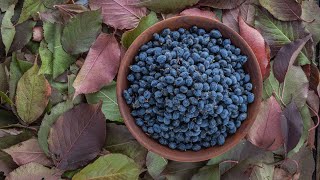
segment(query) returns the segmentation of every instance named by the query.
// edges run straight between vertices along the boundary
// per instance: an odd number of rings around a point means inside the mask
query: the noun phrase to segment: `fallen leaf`
[[[192,176],[191,180],[220,180],[220,174],[219,165],[214,165],[216,166],[206,166],[200,169],[199,170],[197,173]]]
[[[259,0],[260,4],[265,8],[276,18],[283,21],[291,21],[300,19],[301,13],[302,15],[302,10],[301,6],[298,2],[291,0]]]
[[[293,100],[283,111],[283,115],[281,117],[281,123],[282,135],[284,140],[285,152],[288,152],[292,150],[298,143],[301,137],[303,130],[303,123],[302,118],[298,109],[298,108],[294,102]]]
[[[15,30],[16,32],[12,43],[10,48],[9,52],[13,52],[21,49],[26,46],[28,42],[30,42],[32,35],[33,27],[35,26],[36,22],[31,20],[28,20],[20,24],[16,25],[15,26]]]
[[[166,14],[176,12],[184,9],[189,6],[195,5],[200,0],[141,0],[141,5],[146,7],[151,10],[158,13],[162,13]]]
[[[166,167],[168,163],[168,160],[150,151],[149,151],[147,155],[146,162],[147,170],[150,175],[155,179],[159,178],[162,172]]]
[[[248,141],[244,140],[242,140],[234,147],[230,150],[221,155],[211,159],[208,161],[207,165],[219,165],[220,163],[220,170],[221,174],[223,174],[229,170],[237,164],[249,158],[249,157],[256,156],[264,152],[263,150],[255,146]]]
[[[11,106],[15,105],[14,104],[10,98],[9,98],[7,94],[1,91],[0,92],[0,104],[4,102]]]
[[[50,156],[48,141],[48,137],[50,132],[50,129],[54,123],[58,120],[59,116],[60,116],[64,113],[70,110],[73,106],[72,102],[68,101],[66,101],[58,104],[52,108],[50,114],[46,114],[43,119],[41,123],[41,125],[38,132],[38,139],[39,145],[40,147],[47,156]]]
[[[55,23],[44,22],[43,29],[44,27],[44,36],[47,43],[47,48],[45,43],[41,44],[40,47],[39,51],[41,59],[41,60],[45,62],[43,63],[40,69],[40,73],[43,74],[52,74],[52,75],[54,79],[56,78],[60,75],[65,72],[65,70],[69,68],[71,64],[75,63],[76,57],[71,55],[67,53],[66,53],[62,46],[61,42],[61,38],[62,30],[63,26],[61,24]]]
[[[315,116],[317,115],[315,114],[319,114],[319,108],[320,106],[319,97],[313,90],[309,90],[308,92],[307,103],[310,107],[311,109],[312,107],[312,111],[310,112],[314,112],[316,113],[312,113],[314,117]]]
[[[57,7],[61,14],[61,16],[63,16],[65,20],[72,18],[76,15],[83,12],[88,11],[90,10],[84,6],[77,4],[62,4],[60,5],[55,5],[56,9]]]
[[[131,30],[127,31],[124,33],[123,34],[121,40],[122,45],[126,48],[130,48],[129,47],[140,34],[148,28],[158,22],[158,19],[156,13],[152,12],[147,16],[143,17],[139,23],[139,25],[135,28]]]
[[[260,33],[255,29],[251,27],[243,20],[241,16],[239,16],[239,24],[240,34],[252,49],[258,61],[260,68],[261,74],[264,79],[268,77],[270,73],[270,51],[269,47],[265,41]],[[273,66],[274,68],[275,64],[275,62]]]
[[[126,156],[121,154],[110,154],[101,157],[91,164],[90,164],[84,168],[79,172],[73,176],[72,180],[85,179],[99,179],[97,178],[106,179],[130,179],[135,180],[133,179],[138,179],[140,169],[134,161]]]
[[[313,130],[309,131],[308,131],[307,146],[308,147],[312,150],[316,150],[315,142],[316,134],[316,129]],[[315,125],[313,121],[309,121],[311,122],[311,126],[314,127]]]
[[[206,18],[218,20],[218,19],[213,11],[207,10],[202,10],[198,8],[188,8],[190,9],[186,9],[181,12],[180,11],[180,15],[191,16],[195,16],[206,17]]]
[[[3,12],[7,11],[10,6],[11,5],[15,5],[16,4],[18,0],[1,0],[0,3],[0,8],[2,12]]]
[[[73,84],[76,91],[74,97],[80,94],[84,94],[97,92],[104,86],[110,83],[114,78],[118,71],[120,63],[120,48],[119,44],[114,36],[109,34],[101,33],[90,49],[85,61],[85,62],[77,76]],[[102,70],[105,73],[101,73]]]
[[[23,4],[23,6],[18,23],[19,24],[27,20],[31,17],[35,16],[38,12],[42,12],[46,10],[46,8],[43,3],[42,0],[25,0]]]
[[[299,39],[306,37],[309,33],[305,29],[302,23],[298,21],[292,21],[286,22],[275,19],[271,14],[264,10],[260,8],[256,8],[255,24],[255,28],[260,32],[270,47],[271,51],[271,55],[272,57],[277,54],[280,49],[285,45]],[[313,58],[314,49],[312,41],[308,41],[302,51],[299,55],[296,61],[301,65],[310,64],[310,62]]]
[[[252,26],[254,26],[255,17],[256,9],[256,5],[259,5],[259,1],[257,0],[246,0],[244,3],[239,6],[240,11],[240,15],[244,20],[246,23]]]
[[[33,33],[32,40],[37,42],[41,42],[41,41],[43,38],[43,28],[40,26],[35,27],[33,29]]]
[[[198,170],[204,166],[205,164],[205,162],[182,162],[170,161],[163,172],[161,174],[162,177],[164,177],[169,180],[176,180],[174,179],[181,180],[188,179],[198,172]]]
[[[104,147],[107,150],[112,153],[120,153],[125,155],[134,160],[141,168],[145,166],[147,153],[149,151],[139,144],[124,125],[117,125],[113,123],[107,123],[107,136],[106,141]]]
[[[315,64],[311,64],[311,72],[309,81],[310,83],[310,89],[314,90],[319,96],[320,94],[320,73],[318,68]]]
[[[66,3],[69,1],[67,0],[43,0],[43,4],[48,8],[52,8],[56,7],[56,6],[61,4]]]
[[[101,110],[101,104],[95,105],[81,104],[77,106],[61,115],[55,123],[51,128],[49,137],[48,142],[49,146],[49,150],[52,156],[53,161],[57,168],[65,170],[72,170],[82,166],[86,164],[97,156],[101,150],[105,142],[106,134],[106,124],[104,116]]]
[[[10,48],[14,38],[16,31],[14,26],[11,21],[12,16],[14,15],[14,11],[15,5],[11,5],[6,12],[3,18],[1,25],[1,30],[2,40],[5,46],[6,54],[8,54]]]
[[[103,20],[104,23],[113,27],[116,29],[130,29],[135,28],[138,24],[141,18],[145,16],[147,13],[147,9],[143,7],[140,7],[135,4],[140,3],[140,0],[90,0],[89,3],[91,9],[98,9],[102,8],[102,12]]]
[[[25,141],[6,149],[3,149],[3,151],[11,155],[11,156],[16,163],[19,166],[27,164],[31,162],[39,163],[40,164],[46,166],[50,166],[52,165],[52,161],[48,159],[46,155],[44,153],[39,146],[38,142],[36,138],[33,138],[26,141]]]
[[[301,17],[304,21],[303,23],[310,32],[312,35],[312,39],[314,40],[314,44],[317,44],[320,40],[320,9],[316,1],[302,1],[302,12]]]
[[[283,139],[281,129],[281,119],[282,112],[281,107],[273,96],[270,97],[270,98],[265,101],[261,102],[261,107],[257,117],[250,130],[247,136],[247,139],[253,144],[261,148],[263,148],[272,151],[279,149],[283,144]]]
[[[280,84],[276,78],[275,77],[273,71],[273,62],[271,62],[270,65],[271,67],[270,74],[268,78],[264,80],[263,85],[263,94],[262,96],[264,101],[273,95],[274,95],[278,102],[282,102],[279,100],[281,99]]]
[[[273,180],[295,180],[291,174],[285,170],[280,168],[276,168],[274,169]]]
[[[6,71],[7,68],[4,63],[0,63],[0,78],[1,76],[0,81],[0,91],[4,92],[8,92],[7,91],[9,87],[7,86],[9,85],[8,82],[8,77]]]
[[[307,78],[305,74],[300,66],[292,66],[288,71],[283,84],[282,95],[282,100],[285,105],[289,104],[293,98],[295,103],[298,107],[299,108],[303,107],[306,102],[307,97],[308,95],[308,91],[309,83]]]
[[[272,152],[270,151],[263,151],[263,152],[253,155],[250,156],[241,162],[237,164],[231,169],[225,173],[224,174],[220,173],[222,174],[221,179],[226,180],[233,180],[236,176],[238,180],[246,180],[250,179],[255,180],[261,180],[272,179],[272,177],[274,168],[275,167],[271,164],[274,163],[274,156]]]
[[[242,4],[242,3],[246,1],[247,0],[213,0],[215,1],[211,0],[200,0],[199,4],[203,6],[207,6],[219,9],[233,9],[237,7]]]
[[[55,171],[55,170],[47,168],[37,163],[31,162],[31,163],[21,166],[10,173],[6,178],[6,180],[19,180],[17,179],[23,180],[21,179],[28,180],[33,180],[40,179],[51,180],[55,180],[60,178],[60,174]]]
[[[6,176],[11,172],[18,167],[14,161],[12,160],[11,156],[4,152],[0,150],[0,178],[2,177],[1,174],[2,173]],[[3,178],[4,180],[4,177]]]
[[[17,85],[16,104],[17,112],[21,119],[28,124],[32,123],[40,117],[45,109],[48,103],[51,92],[51,88],[49,83],[43,75],[38,75],[39,69],[36,63],[34,66],[27,71],[23,75],[20,79]]]
[[[222,22],[229,27],[235,31],[239,33],[240,30],[239,29],[238,16],[239,18],[239,8],[234,8],[236,9],[224,10],[223,11],[222,18]]]
[[[296,40],[282,47],[278,52],[274,60],[273,67],[273,71],[275,76],[280,83],[282,83],[284,80],[287,73],[288,69],[292,68],[291,67],[294,63],[297,58],[298,55],[304,46],[305,46],[306,42],[310,40],[311,36],[311,34],[309,34],[309,35],[301,39]]]
[[[67,52],[73,54],[79,54],[88,51],[90,47],[94,42],[101,31],[101,22],[102,24],[101,10],[97,10],[95,11],[88,11],[78,14],[73,18],[65,25],[61,39],[61,42],[63,47],[66,51]]]
[[[23,141],[25,141],[29,139],[34,135],[31,131],[25,130],[23,132],[16,135],[12,135],[10,134],[6,136],[2,137],[0,137],[0,149],[5,149],[17,144]]]
[[[299,152],[301,148],[305,146],[307,141],[308,141],[309,131],[313,126],[312,125],[312,121],[313,121],[311,117],[310,111],[307,105],[305,105],[301,108],[300,112],[303,122],[303,129],[301,137],[297,145],[289,152],[288,153],[288,157],[290,157],[295,154]]]
[[[16,53],[13,53],[12,55],[12,59],[10,65],[9,83],[9,98],[13,100],[14,100],[16,93],[16,88],[19,80],[26,71],[32,67],[32,64],[27,62],[22,62],[24,61],[17,60]]]
[[[116,82],[112,82],[107,86],[103,87],[100,91],[97,92],[92,94],[86,94],[86,98],[89,104],[95,104],[99,102],[100,101],[102,101],[102,112],[103,112],[106,119],[113,121],[123,122],[123,119],[120,113],[119,106],[117,102],[116,91]]]
[[[6,126],[17,123],[18,121],[16,116],[10,111],[5,110],[1,109],[0,110],[0,129],[1,129]]]

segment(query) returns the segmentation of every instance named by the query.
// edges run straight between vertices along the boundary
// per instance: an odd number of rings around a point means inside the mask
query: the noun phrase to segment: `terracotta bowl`
[[[180,17],[176,17],[164,20],[152,26],[142,33],[132,44],[127,51],[123,59],[122,60],[118,74],[117,83],[117,98],[121,114],[128,129],[137,140],[141,144],[147,149],[168,159],[176,161],[187,162],[195,162],[207,160],[213,158],[222,154],[234,147],[238,142],[246,136],[258,113],[262,96],[262,78],[259,66],[255,56],[250,47],[240,35],[228,27],[221,23],[207,18],[192,16],[182,16]],[[224,38],[229,38],[235,46],[240,48],[242,53],[243,54],[248,56],[248,61],[244,66],[245,72],[249,73],[251,77],[251,81],[253,85],[253,92],[255,96],[254,102],[248,106],[248,115],[246,120],[242,124],[235,134],[227,137],[224,146],[217,146],[201,150],[196,152],[192,151],[185,151],[173,150],[160,144],[144,133],[140,127],[135,124],[135,119],[130,115],[131,109],[126,103],[122,95],[123,90],[128,89],[129,83],[126,78],[130,71],[129,67],[133,62],[141,46],[151,40],[154,33],[160,33],[164,28],[169,28],[172,30],[176,30],[181,27],[187,29],[195,25],[206,30],[218,29],[222,34]]]

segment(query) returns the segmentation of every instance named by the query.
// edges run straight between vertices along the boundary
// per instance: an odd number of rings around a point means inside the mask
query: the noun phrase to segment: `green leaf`
[[[267,100],[269,98],[274,94],[278,102],[282,102],[280,100],[281,97],[280,94],[280,84],[276,78],[275,77],[273,71],[273,63],[270,63],[271,71],[270,69],[270,74],[268,78],[264,80],[263,85],[263,96],[262,94],[263,100]]]
[[[140,171],[137,164],[131,159],[124,155],[120,154],[110,154],[101,157],[91,164],[90,164],[83,169],[72,178],[74,180],[96,179],[108,179],[113,180],[111,179],[137,180],[139,175]]]
[[[299,20],[301,15],[302,11],[301,5],[297,2],[292,0],[259,0],[260,4],[265,8],[276,18],[283,21],[288,21]]]
[[[198,170],[204,166],[205,164],[205,162],[182,162],[170,161],[166,167],[166,169],[160,174],[168,180],[183,180],[188,179],[198,172]]]
[[[271,180],[273,179],[274,169],[275,167],[273,165],[269,165],[261,162],[256,164],[255,165],[251,174],[250,179],[253,180]]]
[[[317,3],[316,1],[302,1],[302,13],[301,18],[306,21],[303,22],[303,23],[313,36],[312,37],[314,41],[314,44],[317,44],[320,40],[320,8]]]
[[[10,6],[11,5],[15,5],[16,4],[18,0],[1,0],[0,3],[0,8],[2,12],[3,12],[7,11]]]
[[[170,13],[179,11],[184,9],[189,6],[191,6],[197,3],[198,3],[199,0],[142,0],[141,5],[142,5],[155,12],[160,13]]]
[[[103,102],[102,106],[102,110],[106,118],[107,119],[113,121],[123,122],[123,118],[121,116],[119,108],[117,101],[116,94],[116,82],[112,82],[111,84],[103,88],[99,91],[95,93],[91,94],[87,94],[86,96],[88,103],[92,104],[96,104],[97,103],[101,100]]]
[[[3,42],[5,46],[6,54],[8,54],[10,48],[14,38],[16,32],[15,28],[12,23],[11,20],[11,19],[14,14],[14,9],[15,5],[11,5],[6,12],[3,18],[1,26],[1,33]]]
[[[154,179],[157,179],[160,175],[167,165],[168,164],[168,160],[150,151],[149,151],[147,155],[146,164],[148,172]]]
[[[49,61],[42,67],[42,71],[46,70],[46,72],[52,72],[53,77],[54,79],[63,73],[70,67],[70,65],[74,63],[76,59],[77,58],[65,52],[61,44],[62,25],[57,23],[53,24],[54,23],[45,22],[44,25],[44,35],[45,39],[48,44],[48,49],[52,52],[52,56],[51,60],[50,57],[49,53],[46,48],[47,47],[44,47],[45,55],[43,55],[44,52],[42,51],[42,55],[45,56],[46,61]],[[41,52],[39,52],[39,53],[41,57]],[[40,47],[39,51],[40,51],[41,47]],[[48,70],[51,69],[51,71]]]
[[[35,16],[37,13],[42,12],[46,10],[46,8],[43,3],[42,0],[25,0],[23,6],[18,23],[19,24],[27,20],[31,17]]]
[[[26,131],[26,130],[21,133],[17,135],[10,135],[2,137],[0,137],[0,149],[5,149],[17,144],[23,141],[25,141],[29,139],[33,136],[33,133],[30,131]]]
[[[220,180],[220,172],[219,165],[213,165],[211,166],[206,166],[200,169],[197,174],[193,175],[191,180]]]
[[[48,138],[51,126],[55,123],[59,116],[73,108],[73,106],[72,102],[68,101],[66,101],[58,104],[52,108],[50,114],[46,114],[43,119],[40,127],[38,133],[38,140],[40,147],[44,152],[47,156],[50,156],[49,152],[48,143]]]
[[[0,128],[4,128],[3,127],[19,122],[18,121],[16,117],[11,111],[7,111],[2,109],[0,109]]]
[[[309,82],[304,72],[301,67],[296,66],[292,66],[288,71],[283,84],[282,99],[285,105],[289,104],[291,101],[292,98],[299,109],[303,107],[305,105],[308,93]]]
[[[295,148],[291,150],[288,154],[288,157],[292,157],[295,154],[299,152],[302,147],[306,144],[309,133],[309,131],[308,131],[312,126],[312,120],[310,112],[308,107],[306,104],[301,108],[300,112],[303,122],[303,131],[300,139],[298,143]]]
[[[1,104],[2,100],[9,104],[11,107],[13,104],[13,103],[11,99],[7,96],[7,94],[1,91],[0,92],[0,102]]]
[[[52,6],[62,4],[68,1],[66,0],[43,0],[43,5],[44,3],[45,7],[53,9],[55,8]]]
[[[286,22],[277,20],[273,17],[266,11],[256,8],[255,27],[259,30],[266,41],[270,46],[272,55],[277,54],[281,47],[295,40],[300,39],[306,37],[309,33],[305,29],[301,22],[297,21],[292,21]],[[308,41],[302,51],[297,58],[297,62],[301,65],[309,64],[313,58],[314,49],[312,41]]]
[[[39,54],[42,62],[41,66],[39,70],[39,74],[52,74],[53,72],[53,55],[51,51],[47,48],[47,43],[45,41],[41,41],[39,49]]]
[[[158,19],[156,13],[152,12],[147,16],[143,17],[142,16],[140,23],[139,21],[139,25],[135,28],[131,30],[127,31],[122,35],[121,42],[122,43],[124,47],[129,48],[129,47],[138,36],[144,31],[148,28],[152,26],[153,25],[158,22]]]
[[[15,97],[17,84],[19,80],[26,71],[32,67],[32,63],[27,62],[23,61],[17,60],[16,55],[16,53],[13,53],[12,56],[12,60],[10,66],[10,70],[9,87],[9,96],[13,101],[14,97]]]
[[[104,148],[112,153],[120,153],[126,155],[131,158],[141,167],[143,167],[145,163],[147,154],[147,149],[146,149],[138,143],[128,130],[126,126],[124,125],[117,125],[113,123],[107,123],[107,135],[106,142],[104,146]]]
[[[8,88],[8,80],[6,71],[6,67],[4,63],[0,63],[0,91],[7,92]]]
[[[62,38],[62,44],[64,49],[68,52],[72,54],[80,54],[80,53],[88,51],[90,47],[96,39],[99,34],[101,30],[102,17],[101,16],[101,10],[98,10],[94,11],[89,11],[78,14],[67,23],[63,31]]]
[[[16,102],[17,112],[21,119],[28,124],[30,124],[39,118],[42,114],[46,107],[48,103],[51,92],[51,88],[48,82],[43,75],[38,75],[39,69],[36,64],[26,72],[21,78],[18,83],[17,88]]]

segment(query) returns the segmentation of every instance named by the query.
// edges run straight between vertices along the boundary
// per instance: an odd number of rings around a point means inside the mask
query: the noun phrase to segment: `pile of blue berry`
[[[126,77],[130,83],[129,89],[124,90],[123,95],[127,103],[132,109],[131,114],[135,118],[137,126],[140,126],[145,133],[162,144],[174,149],[183,151],[188,150],[198,151],[203,148],[207,148],[217,145],[223,145],[227,136],[235,133],[242,123],[247,117],[247,110],[248,104],[254,102],[254,95],[252,92],[252,85],[250,82],[250,76],[244,72],[243,65],[247,60],[247,56],[241,55],[240,49],[234,46],[229,39],[225,39],[218,30],[213,30],[209,32],[203,29],[194,26],[189,29],[180,28],[176,31],[165,29],[159,34],[155,33],[152,40],[142,46],[134,62],[130,67],[131,73]]]

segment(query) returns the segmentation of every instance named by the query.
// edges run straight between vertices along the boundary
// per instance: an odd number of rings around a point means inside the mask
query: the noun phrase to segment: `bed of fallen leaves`
[[[25,179],[93,179],[97,178],[134,180],[139,179],[209,180],[220,179],[282,179],[299,179],[310,180],[316,167],[312,152],[315,147],[315,130],[319,123],[319,98],[320,92],[319,73],[315,48],[320,39],[320,9],[316,1],[290,0],[89,0],[68,1],[64,0],[0,0],[0,7],[0,105],[0,179],[20,180]],[[202,16],[222,22],[240,34],[252,48],[259,62],[264,81],[263,86],[263,102],[258,116],[247,137],[235,147],[224,154],[205,162],[184,163],[167,160],[145,149],[129,133],[119,112],[116,96],[116,77],[121,59],[126,50],[139,34],[152,25],[164,19],[184,15]]]

